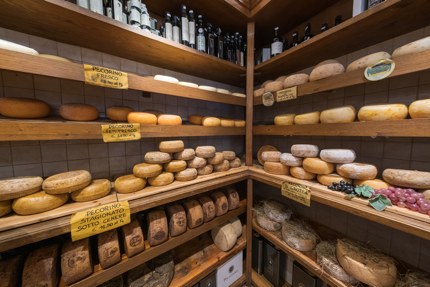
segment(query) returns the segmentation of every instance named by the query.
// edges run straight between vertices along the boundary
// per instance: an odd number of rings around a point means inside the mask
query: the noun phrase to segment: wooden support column
[[[252,224],[252,218],[253,196],[253,180],[251,179],[247,179],[247,203],[246,216],[247,220],[246,235],[246,267],[245,271],[247,276],[247,286],[252,286],[252,233],[253,229]]]
[[[255,22],[248,22],[247,29],[247,61],[246,84],[246,94],[247,96],[246,101],[246,165],[251,167],[253,163],[252,160],[253,150],[252,152],[253,145],[252,141],[253,133],[252,135],[253,121],[253,100],[254,78],[254,53],[255,31]]]

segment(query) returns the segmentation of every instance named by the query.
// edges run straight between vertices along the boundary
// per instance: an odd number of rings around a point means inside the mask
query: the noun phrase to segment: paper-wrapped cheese
[[[14,212],[20,215],[30,215],[40,213],[51,210],[57,208],[66,203],[69,197],[69,194],[47,194],[44,190],[36,193],[15,199],[12,203],[12,208]]]
[[[157,164],[163,164],[169,162],[171,159],[171,157],[169,153],[156,151],[151,151],[153,152],[147,152],[144,157],[144,159],[146,163]]]
[[[145,178],[154,177],[158,175],[163,171],[163,167],[161,164],[157,164],[141,163],[142,164],[138,164],[133,167],[133,173],[136,177]]]
[[[180,152],[184,150],[184,142],[181,140],[175,140],[171,141],[164,141],[160,142],[159,146],[159,150],[162,152],[169,153],[173,153]]]
[[[168,228],[167,218],[164,209],[158,208],[160,209],[151,210],[147,215],[147,220],[148,228],[147,239],[150,246],[155,246],[167,241],[169,235]]]
[[[316,174],[329,174],[333,172],[334,170],[334,165],[331,163],[326,162],[318,158],[305,158],[303,162],[303,168],[308,172]]]
[[[147,182],[146,179],[134,176],[132,173],[131,175],[127,175],[121,176],[116,179],[114,183],[115,189],[118,193],[131,193],[136,192],[143,189],[146,185]]]
[[[225,252],[233,248],[236,243],[237,239],[237,236],[235,231],[231,223],[228,222],[218,226],[211,230],[211,236],[216,246],[221,250]]]
[[[65,104],[61,105],[59,109],[59,113],[61,117],[67,120],[76,121],[91,121],[96,120],[99,116],[99,112],[96,107],[93,106],[88,104],[74,103],[68,103],[70,104]]]
[[[129,258],[141,252],[145,249],[144,238],[143,232],[141,227],[137,219],[132,219],[130,223],[122,227],[122,232],[123,238],[122,242],[124,243],[124,249],[125,253]]]
[[[344,107],[339,107],[325,110],[321,112],[320,117],[320,122],[323,123],[349,123],[354,121],[356,116],[356,111],[354,107],[352,106],[342,106]]]
[[[360,109],[358,113],[358,117],[359,121],[375,121],[392,120],[396,120],[405,119],[408,115],[408,109],[406,105],[402,104],[382,104],[380,105],[376,105],[364,106]]]
[[[199,201],[192,199],[193,200],[188,200],[183,203],[183,205],[186,211],[187,217],[187,224],[190,229],[196,228],[197,227],[203,224],[204,220],[204,215],[202,207],[199,202]]]
[[[314,81],[330,77],[337,75],[342,74],[345,70],[344,66],[336,60],[332,59],[330,59],[322,62],[315,66],[309,76],[309,81]]]
[[[97,235],[98,253],[99,263],[102,268],[105,269],[116,264],[121,261],[121,253],[119,243],[118,234],[116,228],[111,230],[107,231]]]
[[[318,111],[314,112],[296,115],[294,118],[294,124],[299,125],[311,124],[315,124],[319,123],[320,117],[320,112]]]
[[[43,118],[49,116],[50,108],[48,104],[40,100],[34,99],[24,98],[4,97],[0,99],[0,114],[6,117],[24,119],[28,119]]]
[[[203,220],[204,222],[208,222],[213,219],[216,215],[216,208],[214,203],[210,197],[206,196],[202,196],[198,198],[198,200],[202,206],[203,214]]]
[[[58,283],[59,276],[58,263],[58,259],[59,247],[56,243],[48,246],[41,247],[30,252],[25,261],[22,273],[22,285],[20,286],[27,287],[41,286],[52,287],[56,287]],[[4,280],[0,285],[5,284]],[[18,273],[18,268],[14,271]]]
[[[169,232],[170,236],[174,237],[182,234],[186,232],[187,228],[187,222],[186,213],[182,205],[178,204],[174,204],[167,207],[167,212],[169,223]]]
[[[127,122],[127,118],[129,113],[134,112],[134,109],[130,107],[120,106],[113,106],[106,109],[106,117],[111,120],[114,121],[123,122]]]
[[[159,175],[154,177],[152,177],[148,179],[148,183],[152,186],[163,186],[171,184],[174,180],[174,176],[173,173],[169,172],[163,172]]]
[[[47,178],[43,182],[42,187],[45,192],[51,194],[56,194],[69,193],[74,191],[79,190],[87,186],[91,183],[91,179],[92,179],[91,175],[88,171],[84,170],[76,170],[74,171],[65,172],[53,175]]]
[[[216,191],[211,194],[211,197],[215,205],[216,212],[216,216],[220,216],[226,214],[228,211],[229,206],[227,198],[223,192],[219,191]]]
[[[87,186],[80,190],[74,191],[71,193],[71,197],[74,201],[81,202],[92,201],[103,197],[109,194],[111,190],[111,182],[107,179],[96,179],[91,182],[91,184]]]
[[[367,180],[376,178],[377,173],[377,169],[376,166],[370,164],[360,163],[347,163],[345,164],[339,164],[336,166],[336,170],[339,175],[352,179]]]
[[[92,274],[93,270],[89,238],[85,238],[77,241],[67,241],[62,245],[61,262],[62,279],[68,286]]]
[[[17,198],[31,194],[36,192],[40,190],[42,185],[43,179],[38,176],[25,176],[23,177],[17,177],[2,179],[0,181],[0,201],[3,201]]]
[[[390,59],[391,55],[387,52],[381,51],[382,52],[378,52],[367,55],[358,59],[354,61],[348,65],[346,71],[348,72],[360,69],[363,69],[367,67],[375,64],[384,59]]]

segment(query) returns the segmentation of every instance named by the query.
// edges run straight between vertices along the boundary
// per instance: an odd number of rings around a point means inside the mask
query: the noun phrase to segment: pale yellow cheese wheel
[[[331,183],[340,183],[340,181],[348,182],[351,183],[352,181],[351,179],[341,176],[337,174],[331,173],[333,174],[321,175],[317,175],[317,179],[319,183],[321,183],[322,185],[329,186],[333,184]]]
[[[234,92],[233,94],[232,92],[232,95],[237,97],[246,98],[246,95],[243,93]]]
[[[198,125],[202,125],[203,120],[203,116],[197,115],[191,115],[188,118],[188,122],[189,120],[190,124]]]
[[[174,140],[172,141],[164,141],[160,142],[159,147],[159,149],[161,152],[172,153],[180,152],[184,150],[184,142],[181,140]]]
[[[111,189],[111,182],[107,179],[96,179],[91,182],[91,184],[84,188],[80,190],[75,191],[71,193],[71,198],[75,201],[79,202],[83,202],[95,200],[103,197],[109,194]]]
[[[313,157],[317,157],[319,153],[319,147],[315,145],[307,144],[295,144],[291,146],[291,154],[296,157],[300,157],[304,158],[307,157],[311,158]]]
[[[218,88],[217,87],[216,92],[224,94],[231,94],[231,92],[229,90],[220,88]]]
[[[3,201],[0,201],[0,217],[4,216],[8,214],[12,211],[11,202],[11,200],[7,200]]]
[[[127,117],[127,121],[130,123],[139,123],[142,125],[156,125],[157,123],[157,117],[156,115],[152,113],[142,112],[130,112]]]
[[[59,113],[61,117],[67,120],[76,121],[91,121],[96,120],[99,116],[99,112],[96,107],[93,106],[88,104],[75,103],[71,103],[69,104],[65,104],[61,105],[59,109]]]
[[[384,169],[382,176],[385,181],[393,185],[398,186],[410,188],[421,189],[430,189],[430,172],[420,171],[415,170],[393,169]]]
[[[279,162],[280,160],[281,152],[279,151],[264,151],[261,156],[262,160],[265,162]]]
[[[303,168],[308,172],[316,174],[329,174],[333,172],[334,170],[334,164],[330,163],[324,161],[319,158],[305,158],[303,161]]]
[[[304,168],[296,166],[294,167],[290,167],[290,169],[289,171],[291,175],[292,176],[299,179],[307,180],[311,180],[315,178],[317,176],[313,173],[307,172]]]
[[[162,172],[163,168],[164,167],[160,164],[156,164],[143,163],[139,164],[136,164],[133,168],[133,173],[136,177],[145,178],[153,177],[158,175]]]
[[[257,158],[258,162],[262,165],[264,164],[264,160],[262,158],[262,153],[265,151],[277,151],[279,150],[275,147],[270,145],[265,145],[261,147],[260,148],[257,153]]]
[[[211,127],[216,127],[221,125],[221,120],[219,118],[215,117],[203,117],[202,121],[202,125],[204,126]]]
[[[154,151],[150,152],[147,152],[144,157],[145,162],[148,163],[163,164],[169,162],[171,159],[171,157],[169,153]]]
[[[267,92],[275,92],[280,90],[283,89],[283,82],[281,81],[274,81],[265,85],[264,91]]]
[[[262,83],[261,88],[265,88],[266,85],[274,81],[270,80],[266,80],[266,81]]]
[[[230,119],[221,118],[220,121],[221,126],[224,127],[234,127],[235,125],[235,124],[234,120]]]
[[[429,36],[407,44],[402,46],[395,49],[392,55],[393,59],[404,55],[420,53],[425,51],[430,50],[430,36]]]
[[[188,167],[195,168],[200,168],[204,167],[207,163],[207,160],[203,158],[197,156],[192,159],[187,161],[187,163]]]
[[[294,114],[283,114],[275,116],[274,120],[274,124],[277,125],[283,125],[281,126],[288,125],[293,125],[294,123],[294,119],[296,115]]]
[[[241,166],[242,164],[242,163],[239,157],[237,157],[233,160],[229,161],[230,168],[237,168]]]
[[[229,160],[234,160],[236,157],[236,153],[233,151],[224,151],[222,152],[224,159]]]
[[[234,120],[234,126],[237,127],[241,128],[246,126],[246,121],[244,120]]]
[[[361,163],[357,163],[353,163],[339,164],[336,166],[336,170],[339,175],[349,178],[354,179],[364,180],[375,179],[377,174],[377,170],[376,166],[369,164]]]
[[[197,157],[206,158],[206,159],[215,156],[216,150],[217,149],[213,146],[198,146],[195,151]]]
[[[430,118],[430,99],[423,99],[425,100],[420,100],[412,102],[409,107],[409,114],[412,119],[419,118]]]
[[[4,98],[0,98],[0,114],[6,117],[15,118],[28,119],[39,118],[43,118],[49,116],[50,108],[48,104],[43,101],[35,99],[7,97],[2,97]]]
[[[118,193],[131,193],[139,191],[145,188],[147,182],[146,179],[137,177],[132,174],[128,175],[126,175],[118,177],[115,181],[114,183],[115,189]]]
[[[177,78],[169,76],[161,75],[155,75],[154,78],[154,80],[162,81],[170,83],[177,84],[179,83],[179,80]]]
[[[165,163],[164,166],[164,170],[168,172],[179,172],[184,170],[187,168],[187,164],[186,161],[182,160],[173,160],[168,163]]]
[[[260,89],[256,89],[254,92],[254,97],[260,97],[264,94],[265,90],[264,88],[258,88]]]
[[[130,107],[120,106],[113,106],[106,109],[106,117],[111,120],[116,121],[123,122],[127,122],[127,118],[129,113],[134,112],[134,109]]]
[[[190,82],[179,81],[178,84],[184,86],[195,88],[198,88],[198,85],[194,83]]]
[[[216,152],[214,156],[214,157],[209,158],[208,157],[207,162],[212,165],[216,165],[222,163],[224,160],[224,156],[222,152]]]
[[[321,112],[320,117],[320,122],[323,123],[349,123],[354,121],[356,116],[356,111],[354,107],[352,106],[345,106],[343,107],[339,107],[325,110]]]
[[[174,181],[174,177],[173,173],[169,172],[164,172],[159,175],[155,177],[152,177],[148,179],[148,183],[152,186],[164,186],[170,184]]]
[[[302,166],[303,160],[303,158],[301,157],[297,157],[293,155],[290,153],[282,153],[280,157],[280,162],[283,164],[287,166],[294,167],[298,167]],[[317,156],[317,155],[318,154],[314,155]]]
[[[283,82],[283,88],[287,88],[295,86],[304,84],[308,82],[309,80],[309,75],[301,73],[302,74],[294,74],[287,77]]]
[[[355,180],[353,181],[354,185],[358,186],[365,185],[369,186],[375,190],[381,189],[385,189],[389,187],[390,185],[384,181],[379,179],[373,179],[369,180]]]
[[[176,115],[164,114],[162,114],[158,116],[158,120],[157,121],[158,125],[169,126],[173,126],[182,125],[182,120],[180,116]]]
[[[348,72],[360,69],[363,69],[374,64],[375,64],[381,60],[386,59],[390,59],[391,55],[386,52],[382,51],[380,52],[372,53],[372,54],[362,57],[354,61],[348,65],[346,71]]]
[[[3,201],[13,199],[31,194],[36,192],[40,190],[42,185],[43,179],[38,176],[24,176],[22,177],[17,177],[1,179],[0,182],[0,201]]]
[[[28,215],[40,213],[51,210],[57,208],[66,203],[69,197],[69,193],[63,194],[48,194],[44,191],[39,191],[39,192],[16,199],[12,203],[12,208],[14,212],[20,215]]]
[[[174,153],[174,158],[178,160],[192,160],[195,156],[195,150],[190,148],[187,148],[180,152]]]
[[[320,158],[323,160],[327,162],[334,163],[349,163],[353,162],[356,158],[356,155],[354,150],[350,149],[322,149],[320,153]]]
[[[226,252],[232,248],[233,248],[236,243],[237,239],[237,236],[235,230],[232,225],[232,224],[228,222],[218,226],[211,230],[211,236],[216,246],[221,250],[225,252]]]
[[[267,173],[279,175],[288,175],[289,173],[289,167],[282,164],[278,162],[266,162],[268,161],[264,162],[264,171],[268,172]]]
[[[212,173],[213,171],[213,165],[209,164],[206,165],[202,167],[197,169],[198,175],[207,175]]]
[[[180,181],[190,181],[196,179],[198,175],[197,169],[193,168],[188,168],[184,170],[176,173],[175,176],[175,180]]]
[[[320,112],[318,111],[314,112],[296,115],[294,118],[294,124],[300,125],[309,124],[315,124],[319,123],[320,117]]]
[[[396,120],[405,119],[408,115],[408,109],[406,105],[402,104],[383,104],[381,105],[377,105],[365,106],[360,109],[358,113],[358,117],[359,121],[375,121],[392,120]]]
[[[92,179],[91,175],[88,171],[84,170],[74,170],[76,171],[71,171],[53,175],[45,179],[42,185],[42,188],[46,193],[53,194],[69,193],[83,188],[90,184]]]
[[[331,59],[332,60],[327,60],[322,62],[315,66],[315,67],[310,74],[309,79],[309,81],[314,81],[330,77],[341,74],[346,70],[342,64],[335,60]]]
[[[223,162],[219,164],[215,165],[213,165],[215,173],[216,172],[228,171],[230,168],[230,164],[228,160],[223,160]]]

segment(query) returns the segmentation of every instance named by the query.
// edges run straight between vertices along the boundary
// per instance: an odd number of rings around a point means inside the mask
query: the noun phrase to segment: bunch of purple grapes
[[[419,212],[430,216],[430,200],[425,199],[423,194],[415,191],[416,190],[410,188],[406,189],[395,187],[389,187],[385,189],[380,189],[375,191],[375,194],[381,194],[386,196],[390,200],[392,204],[401,207],[410,209],[410,210]]]

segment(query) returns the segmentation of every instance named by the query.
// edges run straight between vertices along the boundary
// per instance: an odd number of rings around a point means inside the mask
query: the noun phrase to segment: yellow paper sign
[[[128,89],[128,75],[127,73],[103,67],[90,65],[88,64],[84,64],[85,83],[88,84],[105,87],[119,89]]]
[[[71,231],[72,241],[76,241],[85,238],[111,230],[130,223],[130,210],[128,201],[122,201],[108,204],[89,209],[85,211],[78,212],[71,217]]]
[[[296,99],[297,97],[297,86],[293,86],[295,87],[292,87],[277,91],[276,94],[276,100],[277,102],[281,102]]]
[[[309,188],[309,187],[299,184],[287,182],[283,182],[281,188],[282,195],[293,200],[309,207],[310,207],[311,199],[311,192]]]
[[[101,125],[103,140],[105,142],[116,142],[127,141],[140,140],[141,138],[140,127],[140,123],[125,123],[123,124],[109,124]]]

